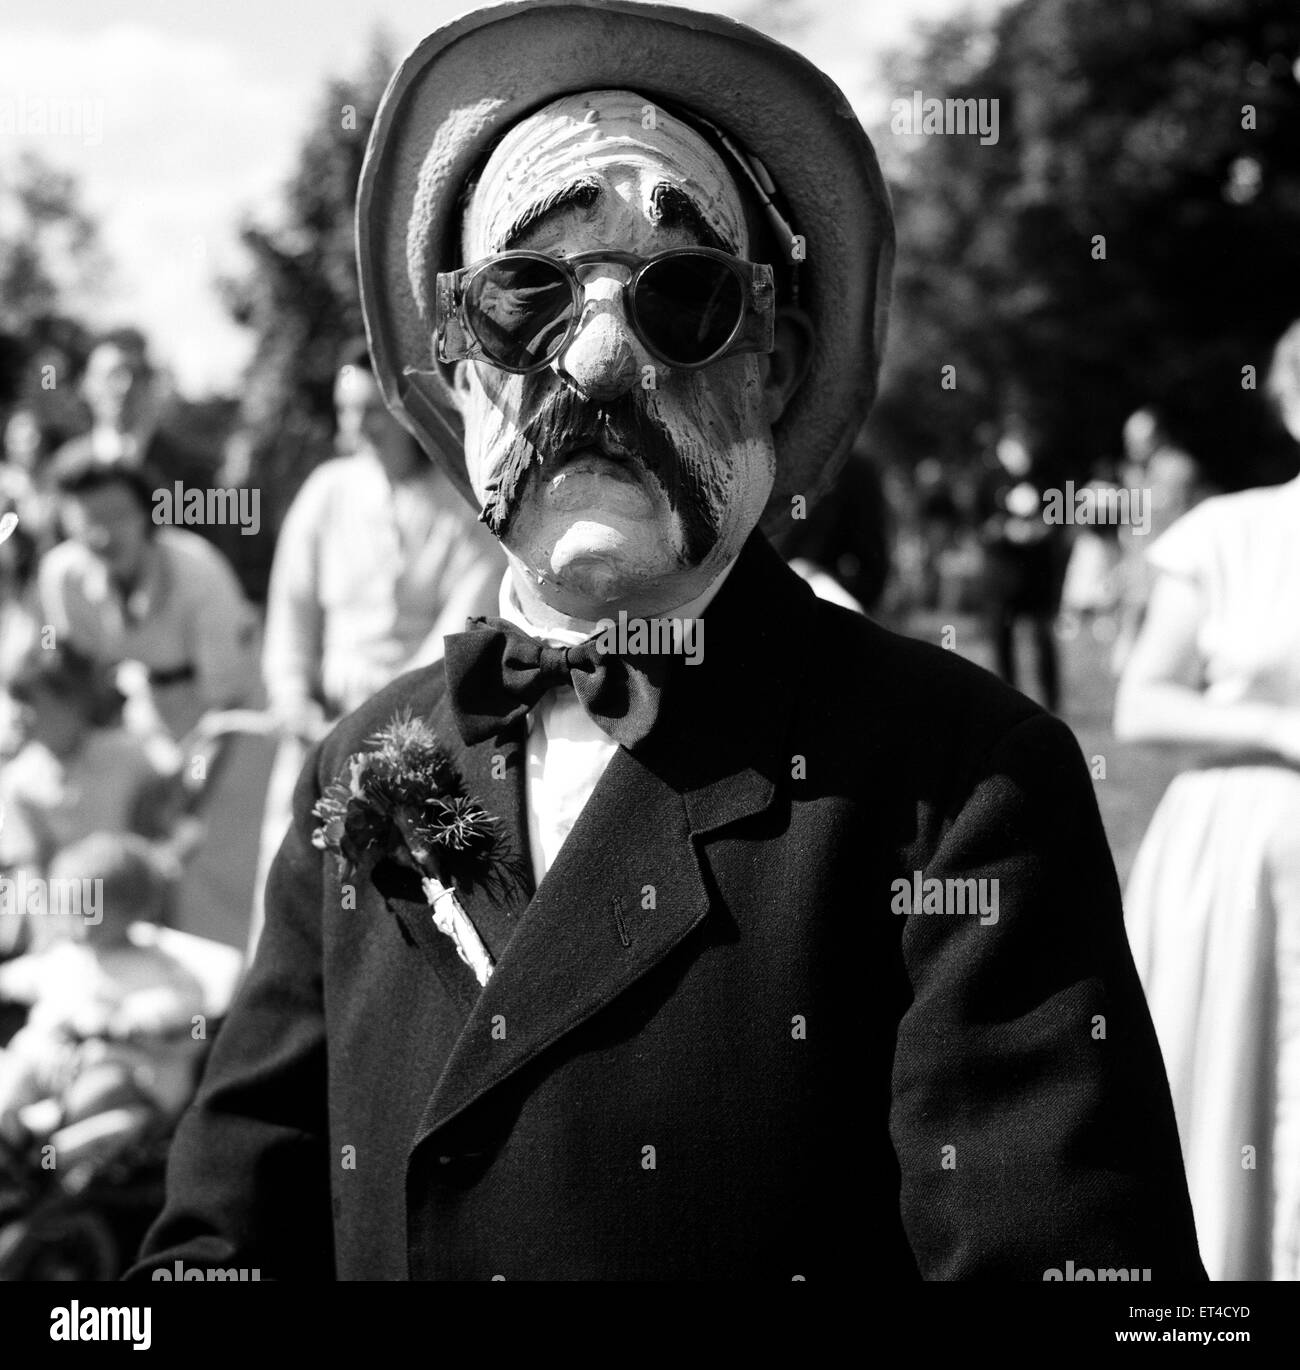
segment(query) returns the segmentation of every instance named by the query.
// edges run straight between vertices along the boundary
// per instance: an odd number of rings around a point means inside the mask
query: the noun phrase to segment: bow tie
[[[470,619],[468,631],[445,637],[445,666],[451,703],[462,738],[470,745],[502,734],[515,720],[524,717],[551,689],[571,685],[587,713],[599,727],[619,744],[632,749],[648,735],[657,717],[667,667],[662,655],[644,655],[632,660],[598,650],[595,637],[567,648],[538,641],[505,619]]]

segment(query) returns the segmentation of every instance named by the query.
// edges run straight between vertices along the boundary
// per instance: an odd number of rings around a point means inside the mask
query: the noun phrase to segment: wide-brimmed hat
[[[361,300],[376,373],[388,406],[472,501],[463,455],[463,432],[448,368],[437,365],[431,351],[435,275],[462,266],[460,232],[463,188],[502,134],[526,115],[567,93],[624,88],[719,128],[770,175],[793,233],[800,236],[799,303],[810,315],[817,333],[809,372],[776,425],[777,476],[768,511],[768,527],[790,512],[792,494],[815,500],[838,470],[871,403],[884,343],[893,252],[893,228],[888,196],[869,140],[840,90],[805,58],[755,30],[720,16],[628,0],[527,0],[472,10],[424,39],[402,62],[387,88],[371,132],[359,189],[357,216]],[[408,229],[418,194],[423,234],[408,253]]]

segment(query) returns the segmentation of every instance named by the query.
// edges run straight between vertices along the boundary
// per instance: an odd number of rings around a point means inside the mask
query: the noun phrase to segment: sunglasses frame
[[[533,374],[550,366],[569,344],[583,321],[584,289],[576,269],[598,263],[610,263],[630,268],[632,273],[622,287],[630,326],[643,347],[658,363],[673,370],[698,370],[730,355],[745,352],[772,352],[774,344],[775,288],[772,266],[753,263],[718,249],[694,246],[668,249],[648,257],[615,250],[595,250],[562,258],[531,250],[507,250],[451,272],[439,273],[436,280],[435,355],[443,364],[463,360],[481,361],[512,374]],[[488,355],[467,316],[465,305],[467,289],[477,275],[490,266],[511,260],[536,260],[559,269],[568,282],[572,298],[571,317],[563,337],[548,357],[527,367],[509,366]],[[636,288],[645,271],[658,262],[687,255],[705,257],[723,263],[741,284],[743,309],[725,343],[703,360],[687,363],[670,360],[647,339],[636,312]]]

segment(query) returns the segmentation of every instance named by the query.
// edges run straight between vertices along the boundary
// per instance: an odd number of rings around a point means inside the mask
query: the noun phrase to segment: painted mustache
[[[721,525],[720,490],[711,462],[690,452],[691,444],[680,443],[635,391],[609,401],[593,402],[563,384],[544,382],[524,390],[520,421],[497,461],[480,518],[498,538],[503,537],[528,492],[531,472],[536,480],[578,448],[591,447],[604,451],[609,457],[639,466],[662,487],[669,506],[682,520],[687,564],[699,564],[716,543]]]

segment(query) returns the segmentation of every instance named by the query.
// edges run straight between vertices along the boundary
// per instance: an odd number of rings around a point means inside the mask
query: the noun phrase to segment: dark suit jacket
[[[1202,1278],[1164,1069],[1125,939],[1117,884],[1086,767],[1067,728],[975,666],[818,601],[757,535],[705,616],[704,662],[678,666],[658,726],[641,750],[617,752],[539,890],[531,885],[524,804],[524,730],[468,749],[457,737],[440,665],[405,676],[339,725],[311,757],[297,788],[294,823],[271,873],[264,938],[172,1151],[166,1209],[147,1238],[137,1276],[173,1262],[261,1269],[263,1278],[505,1279],[857,1279],[868,1268],[898,1278],[1041,1278],[1049,1267],[1150,1268],[1152,1279]],[[376,730],[406,707],[426,716],[448,743],[469,789],[502,820],[518,865],[496,890],[473,890],[463,901],[499,963],[482,993],[412,888],[389,866],[358,882],[355,909],[311,839],[313,800]],[[924,877],[998,880],[998,919],[893,913],[894,880]]]

